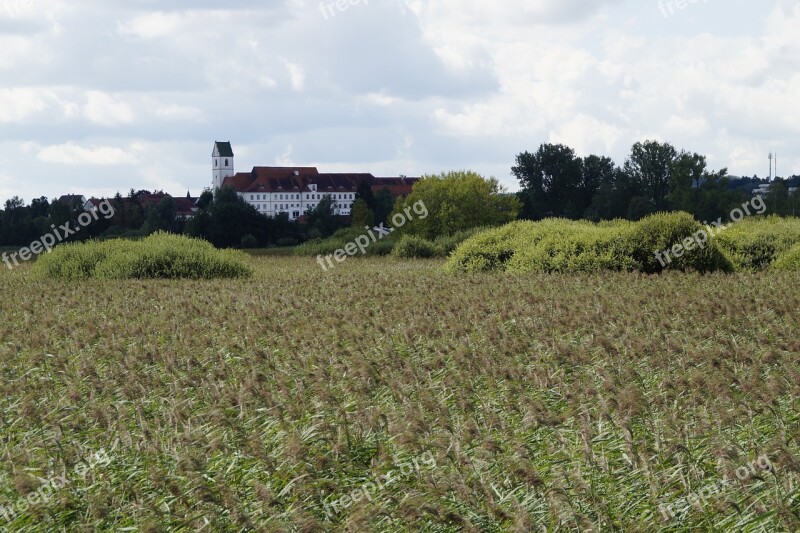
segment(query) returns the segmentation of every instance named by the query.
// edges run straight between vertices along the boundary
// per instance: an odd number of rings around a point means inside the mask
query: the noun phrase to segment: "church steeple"
[[[225,142],[215,141],[214,148],[212,154],[212,169],[213,173],[212,188],[215,190],[221,188],[225,178],[235,174],[234,167],[234,154],[230,142]]]

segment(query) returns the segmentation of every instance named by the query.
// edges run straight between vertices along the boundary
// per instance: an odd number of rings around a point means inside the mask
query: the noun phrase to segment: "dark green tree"
[[[351,227],[363,228],[364,226],[373,227],[374,221],[374,215],[368,206],[366,201],[361,198],[357,198],[353,204],[351,212]]]
[[[670,191],[671,173],[673,165],[678,154],[675,148],[668,143],[662,143],[655,141],[644,141],[633,144],[630,155],[624,166],[625,171],[644,193],[644,197],[651,205],[653,211],[664,211],[668,209],[668,198]],[[637,214],[646,211],[638,204],[634,210]]]
[[[261,244],[266,244],[269,239],[269,219],[263,215],[239,196],[233,187],[225,186],[217,191],[213,201],[208,210],[209,216],[209,221],[207,238],[217,247],[234,247],[239,246],[246,235],[251,235]]]
[[[356,196],[357,199],[362,199],[366,204],[370,211],[374,213],[375,205],[375,197],[372,191],[372,187],[369,181],[365,180],[359,184],[357,189]]]
[[[536,220],[552,217],[580,218],[591,201],[592,194],[583,194],[582,187],[584,180],[582,161],[571,148],[561,144],[547,144],[541,144],[536,153],[523,152],[517,155],[515,166],[511,168],[513,175],[519,180],[522,190],[519,198],[523,203],[522,218]]]
[[[374,203],[371,209],[374,216],[374,223],[377,225],[383,223],[387,223],[390,215],[394,207],[396,199],[387,188],[384,187],[378,190],[374,198]]]
[[[147,235],[158,231],[177,232],[178,228],[175,200],[169,196],[165,196],[156,204],[149,206],[146,213],[146,217],[142,229]]]
[[[334,201],[330,195],[323,195],[322,198],[315,207],[309,207],[306,212],[306,216],[307,226],[309,231],[314,230],[323,237],[330,236],[339,228],[340,224],[337,220],[334,214]]]

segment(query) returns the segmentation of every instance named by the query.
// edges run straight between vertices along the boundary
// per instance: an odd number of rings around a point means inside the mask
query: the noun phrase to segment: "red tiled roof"
[[[83,195],[69,194],[67,195],[63,195],[57,200],[58,202],[68,206],[71,209],[84,208]]]
[[[174,199],[177,216],[189,216],[193,214],[196,208],[195,205],[198,199],[199,198],[185,197],[176,197]]]
[[[374,191],[386,187],[394,194],[409,194],[413,183],[418,178],[375,178],[371,173],[319,173],[315,167],[254,167],[250,173],[238,173],[233,176],[225,178],[223,186],[229,185],[241,193],[257,192],[310,191],[309,185],[316,185],[319,192],[355,192],[360,184],[365,181],[370,182]]]
[[[161,200],[169,195],[165,193],[158,193],[154,194],[143,195],[139,196],[138,201],[141,207],[145,209],[151,205],[158,204]]]
[[[393,196],[407,196],[412,192],[413,184],[417,182],[421,178],[395,177],[382,177],[380,178],[376,178],[374,183],[372,185],[372,191],[375,193],[384,188],[388,189]]]

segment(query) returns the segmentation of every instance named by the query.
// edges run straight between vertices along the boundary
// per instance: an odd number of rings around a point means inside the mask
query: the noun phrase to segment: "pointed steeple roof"
[[[215,144],[216,149],[218,152],[220,157],[234,157],[234,155],[231,144],[230,142],[224,142],[216,141]]]

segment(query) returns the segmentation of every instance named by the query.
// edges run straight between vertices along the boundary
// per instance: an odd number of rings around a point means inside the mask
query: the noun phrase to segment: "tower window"
[[[225,161],[225,167],[228,167],[229,165],[229,161],[227,158]]]

